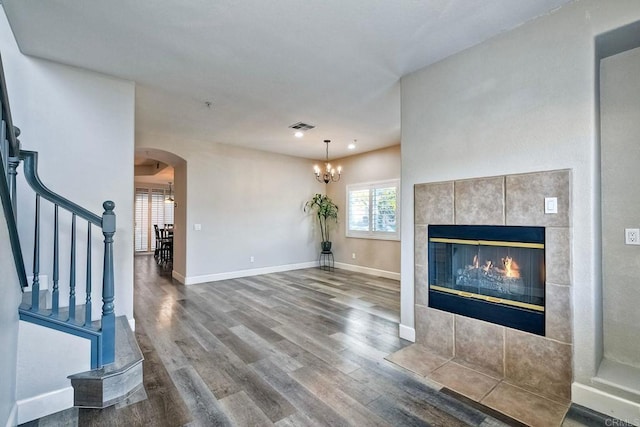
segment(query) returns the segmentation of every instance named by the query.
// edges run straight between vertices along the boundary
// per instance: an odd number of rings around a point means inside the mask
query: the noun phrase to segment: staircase
[[[74,405],[84,407],[103,408],[117,403],[142,387],[142,355],[125,316],[116,318],[114,308],[113,239],[116,229],[115,203],[108,201],[103,202],[101,215],[96,214],[48,189],[38,177],[38,152],[21,150],[19,138],[20,130],[13,126],[9,105],[4,74],[0,59],[0,178],[0,196],[9,233],[11,252],[21,288],[25,292],[22,303],[17,309],[20,321],[44,328],[37,334],[60,333],[86,340],[89,351],[86,360],[90,370],[69,375],[70,383],[74,390]],[[19,197],[34,197],[34,211],[18,213],[18,188],[22,189]],[[48,354],[49,348],[43,348],[39,351],[48,368],[57,364]],[[44,265],[51,279],[41,290],[41,269]],[[32,258],[28,277],[24,259],[26,254]],[[94,295],[102,298],[101,310],[93,305]],[[26,185],[18,182],[18,172],[20,165]],[[33,221],[31,231],[25,234],[26,224],[32,217]],[[28,187],[34,193],[30,196],[21,192]],[[75,351],[72,347],[61,351]],[[21,422],[29,421],[20,416]],[[21,222],[18,233],[18,217]],[[22,252],[28,246],[30,252]]]

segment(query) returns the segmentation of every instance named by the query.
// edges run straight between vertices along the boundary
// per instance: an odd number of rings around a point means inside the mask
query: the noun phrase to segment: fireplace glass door
[[[429,229],[428,246],[429,306],[537,333],[544,333],[545,272],[544,227],[472,226],[441,226],[431,225]],[[534,319],[535,326],[527,326]]]

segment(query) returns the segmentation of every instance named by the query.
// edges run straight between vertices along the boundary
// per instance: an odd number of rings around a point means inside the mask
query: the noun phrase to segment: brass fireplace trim
[[[484,295],[469,292],[461,291],[439,286],[435,285],[431,285],[429,289],[456,295],[462,297],[469,298],[473,298],[483,300],[488,302],[497,303],[533,310],[535,311],[544,312],[545,310],[544,306],[526,303]]]
[[[470,245],[500,246],[505,247],[525,248],[538,249],[544,249],[544,244],[542,243],[511,242],[503,241],[475,240],[462,239],[442,238],[430,238],[428,241],[438,243],[448,243]]]

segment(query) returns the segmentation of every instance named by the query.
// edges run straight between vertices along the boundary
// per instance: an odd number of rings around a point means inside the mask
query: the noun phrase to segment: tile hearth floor
[[[554,401],[510,384],[501,378],[495,378],[456,363],[455,359],[442,357],[419,344],[413,344],[386,357],[387,360],[443,386],[444,388],[489,408],[530,426],[560,426],[566,413],[569,408],[570,402]]]

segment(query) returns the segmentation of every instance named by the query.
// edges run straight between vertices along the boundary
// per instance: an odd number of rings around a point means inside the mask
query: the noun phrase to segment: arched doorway
[[[184,159],[172,153],[163,150],[147,148],[140,148],[135,151],[135,167],[134,178],[135,198],[134,249],[137,255],[143,253],[147,254],[155,252],[156,244],[154,226],[163,227],[167,224],[172,224],[173,253],[171,264],[164,263],[164,267],[169,269],[172,275],[182,282],[181,278],[185,277],[186,263],[186,208],[187,204],[186,195],[186,170],[187,164]]]

